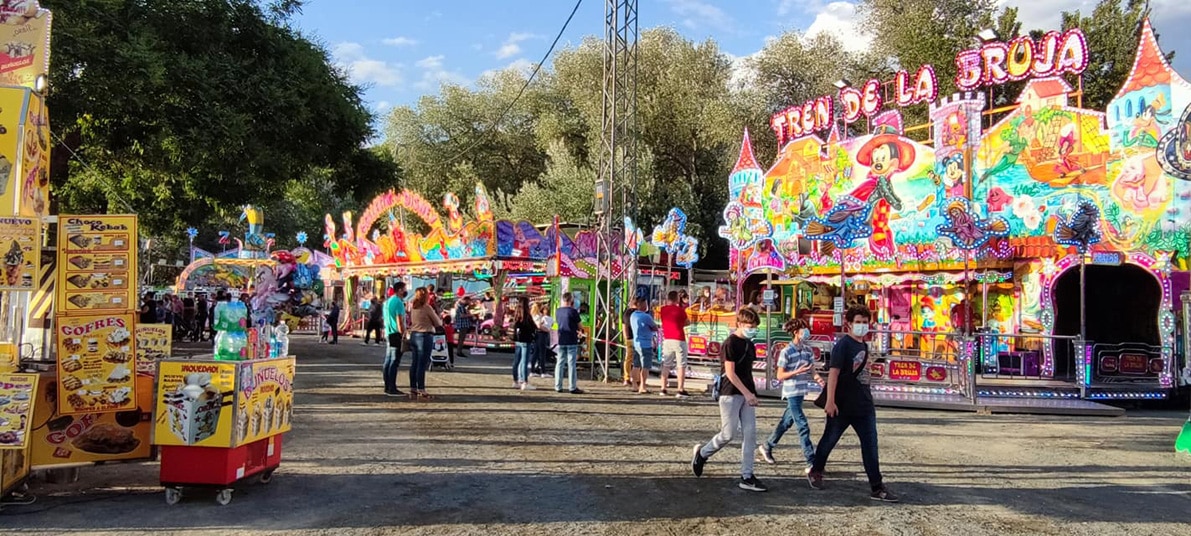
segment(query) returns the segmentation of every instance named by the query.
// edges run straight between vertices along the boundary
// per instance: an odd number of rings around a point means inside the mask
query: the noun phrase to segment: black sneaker
[[[581,394],[585,394],[583,393],[585,392],[580,389],[576,388],[569,391],[570,394],[578,395]]]
[[[702,477],[704,466],[707,460],[706,458],[702,457],[700,453],[701,449],[701,445],[694,445],[693,456],[691,463],[691,467],[693,472],[696,477]]]
[[[763,460],[767,463],[772,465],[777,463],[772,454],[772,448],[767,444],[762,444],[757,448],[757,452]]]
[[[559,388],[557,388],[555,389],[556,393],[562,393],[563,391],[563,389]]]
[[[810,488],[814,490],[820,490],[824,489],[823,478],[822,473],[815,472],[812,470],[807,474],[807,478]]]
[[[746,478],[742,478],[738,485],[742,489],[755,492],[766,492],[768,488],[764,485],[754,476],[750,476]]]
[[[871,492],[870,497],[872,500],[885,502],[896,503],[901,500],[895,495],[888,491],[886,487],[882,485],[879,489]]]
[[[395,390],[391,391],[386,391],[385,394],[386,396],[395,397],[404,396],[404,393],[399,390]]]

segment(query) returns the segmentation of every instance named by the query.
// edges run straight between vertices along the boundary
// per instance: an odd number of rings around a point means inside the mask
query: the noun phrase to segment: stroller
[[[430,358],[430,366],[432,370],[436,367],[440,367],[445,370],[450,370],[450,347],[448,346],[447,335],[442,332],[434,334]]]

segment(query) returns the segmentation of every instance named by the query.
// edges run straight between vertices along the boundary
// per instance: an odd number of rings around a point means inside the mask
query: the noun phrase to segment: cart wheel
[[[230,503],[232,499],[232,489],[224,489],[220,490],[216,496],[216,502],[221,505],[226,505]]]
[[[165,490],[165,500],[168,505],[174,505],[181,501],[182,494],[181,489],[170,487],[166,487]]]
[[[270,469],[265,471],[260,475],[259,482],[262,484],[266,484],[270,483],[273,475],[274,469]]]

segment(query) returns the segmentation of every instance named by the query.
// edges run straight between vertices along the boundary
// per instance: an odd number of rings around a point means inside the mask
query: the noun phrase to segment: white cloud
[[[487,70],[481,73],[480,78],[489,78],[501,72],[508,70],[512,70],[516,71],[523,76],[527,77],[532,73],[536,63],[524,58],[520,58],[502,67]]]
[[[420,80],[414,85],[419,89],[425,91],[430,91],[436,89],[444,83],[463,85],[468,82],[467,78],[457,71],[452,71],[447,69],[444,63],[445,55],[435,55],[421,59],[414,64],[423,71]]]
[[[417,40],[403,36],[398,36],[396,37],[383,39],[382,42],[387,45],[399,47],[412,46],[419,44]]]
[[[392,108],[392,104],[388,101],[382,100],[376,103],[374,107],[377,112],[383,112],[388,110]]]
[[[735,23],[732,17],[723,12],[720,8],[708,2],[701,0],[666,0],[672,12],[684,18],[683,24],[693,29],[703,27],[709,27],[725,31],[735,31]]]
[[[519,54],[522,50],[519,43],[534,37],[534,34],[525,32],[515,32],[510,34],[506,40],[502,44],[495,54],[498,59],[505,59]]]
[[[746,56],[737,56],[726,53],[730,61],[729,88],[733,91],[739,91],[748,88],[755,82],[756,72],[750,61],[761,52],[757,52]]]
[[[352,42],[343,42],[332,47],[332,55],[335,64],[346,73],[351,80],[358,84],[373,84],[384,87],[392,87],[399,86],[403,82],[400,72],[400,64],[394,64],[368,57],[362,45]]]
[[[827,4],[817,13],[814,20],[804,33],[808,38],[823,33],[837,37],[848,51],[863,51],[868,49],[872,41],[872,37],[859,22],[856,4],[841,1]]]

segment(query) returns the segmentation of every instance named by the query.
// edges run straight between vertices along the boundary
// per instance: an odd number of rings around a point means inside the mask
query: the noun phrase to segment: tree
[[[549,222],[556,214],[562,221],[574,223],[591,223],[593,209],[595,173],[591,168],[580,163],[561,140],[556,140],[547,147],[548,162],[546,170],[537,181],[524,183],[514,199],[511,214],[513,219],[541,223]]]
[[[513,69],[482,77],[474,90],[451,84],[444,84],[439,96],[423,96],[414,107],[397,107],[387,120],[385,145],[405,172],[406,186],[434,202],[447,192],[455,192],[465,205],[469,204],[476,180],[483,182],[493,198],[494,212],[506,216],[512,207],[511,198],[527,180],[535,179],[545,171],[545,153],[539,147],[534,132],[537,119],[535,92],[530,91],[517,100],[516,95],[525,84],[525,75]]]
[[[49,106],[56,137],[52,181],[60,211],[97,212],[137,212],[145,234],[167,237],[180,236],[187,225],[217,226],[235,218],[244,203],[268,204],[319,169],[339,171],[330,175],[333,191],[346,195],[396,180],[396,168],[362,148],[371,134],[371,117],[360,98],[360,91],[332,66],[326,51],[287,25],[287,17],[302,7],[299,0],[79,0],[64,3],[48,0],[42,3],[54,10],[54,45]],[[285,212],[276,212],[273,221],[286,217]]]
[[[1062,13],[1062,29],[1080,28],[1084,31],[1090,53],[1088,65],[1083,75],[1083,107],[1096,110],[1104,110],[1124,83],[1132,67],[1140,36],[1142,21],[1150,15],[1150,9],[1148,0],[1101,0],[1093,10],[1090,17],[1084,17],[1079,10]],[[1174,51],[1167,53],[1167,61],[1174,60]]]

